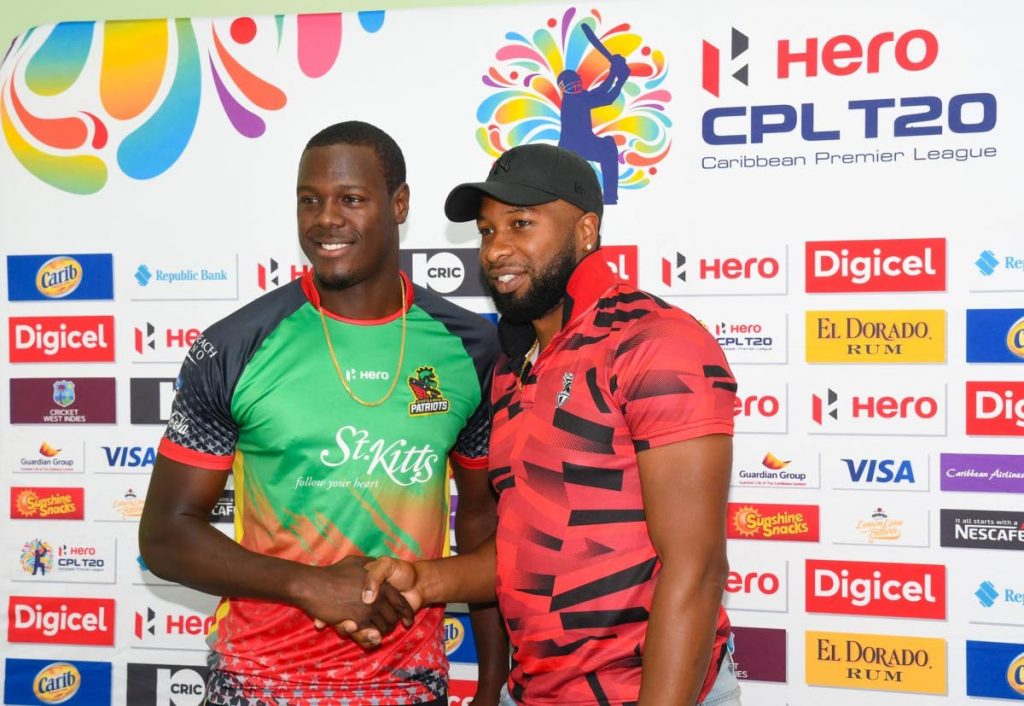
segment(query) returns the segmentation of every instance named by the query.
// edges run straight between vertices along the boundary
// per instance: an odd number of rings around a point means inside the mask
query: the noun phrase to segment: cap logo
[[[510,170],[510,163],[515,158],[515,154],[510,151],[506,151],[497,161],[493,170],[492,169],[492,174],[500,170],[507,172]]]
[[[574,190],[577,194],[586,195],[586,189],[578,182],[574,182]]]

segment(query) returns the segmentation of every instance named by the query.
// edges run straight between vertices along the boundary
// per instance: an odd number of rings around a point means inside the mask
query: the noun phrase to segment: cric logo
[[[717,98],[720,94],[720,82],[721,68],[720,51],[718,47],[704,39],[702,53],[702,88]],[[747,52],[749,45],[749,37],[734,27],[731,30],[731,47],[730,58],[734,62]],[[732,78],[748,87],[749,63],[745,63],[731,74]]]

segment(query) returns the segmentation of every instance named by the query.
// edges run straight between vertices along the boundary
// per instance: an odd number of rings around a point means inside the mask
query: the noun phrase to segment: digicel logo
[[[473,703],[477,685],[477,681],[451,679],[449,682],[449,706],[468,706]]]
[[[941,565],[817,560],[807,559],[806,564],[806,610],[810,613],[833,613],[944,620],[946,616],[946,594],[945,567]]]
[[[819,541],[819,507],[814,505],[728,503],[727,538],[782,541]]]
[[[967,410],[966,431],[967,435],[1010,436],[1024,436],[1024,382],[1014,381],[967,381]]]
[[[619,279],[637,287],[637,263],[638,257],[636,245],[602,245],[593,255],[605,261],[613,275]]]
[[[9,341],[10,359],[12,363],[49,362],[114,362],[114,318],[110,316],[62,316],[58,317],[10,317],[9,322]]]
[[[805,244],[806,292],[814,293],[946,291],[946,243],[944,238],[919,238],[914,239],[859,240],[839,241],[810,241]]]
[[[103,598],[80,598],[21,596],[10,596],[9,601],[8,617],[9,623],[8,642],[109,646],[114,646],[115,600]]]

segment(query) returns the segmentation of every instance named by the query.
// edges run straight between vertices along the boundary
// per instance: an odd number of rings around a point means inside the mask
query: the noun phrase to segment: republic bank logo
[[[838,394],[830,388],[828,388],[824,399],[820,396],[816,394],[812,395],[812,420],[819,425],[823,425],[827,416],[838,421]]]
[[[722,70],[721,65],[721,50],[715,45],[703,39],[702,48],[702,88],[716,98],[720,97],[720,87]],[[749,64],[744,56],[749,48],[749,37],[734,27],[731,28],[730,57],[731,65],[729,69],[732,78],[745,86],[749,86]],[[734,72],[733,69],[739,62],[743,62]]]

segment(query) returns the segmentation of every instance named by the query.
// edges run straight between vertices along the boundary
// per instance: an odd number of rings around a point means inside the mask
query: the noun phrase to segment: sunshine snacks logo
[[[497,50],[495,62],[481,79],[490,92],[477,108],[477,140],[483,150],[496,159],[507,150],[520,144],[554,142],[601,167],[605,205],[618,202],[618,189],[640,189],[648,184],[671,145],[666,107],[673,97],[663,86],[668,73],[664,53],[647,45],[628,23],[605,20],[597,9],[585,15],[570,7],[560,18],[550,17],[542,28],[526,32],[510,31],[505,35],[508,43]]]
[[[784,541],[804,541],[817,542],[819,538],[819,507],[814,505],[752,504],[728,503],[727,536],[732,539],[746,539]]]
[[[61,488],[10,487],[11,519],[84,519],[84,489],[71,487]]]
[[[214,85],[226,119],[238,133],[248,138],[258,138],[267,130],[263,114],[281,110],[288,101],[284,91],[257,73],[272,74],[271,65],[257,71],[244,65],[238,56],[258,53],[272,57],[263,63],[272,64],[285,33],[297,48],[299,68],[307,78],[318,79],[333,67],[341,50],[342,16],[339,12],[256,19],[241,16],[229,22],[183,18],[106,22],[66,22],[25,35],[8,56],[15,67],[0,88],[0,118],[8,146],[24,168],[47,184],[74,194],[93,194],[107,183],[109,166],[113,161],[127,177],[141,180],[159,177],[177,161],[188,145],[198,123],[202,84]],[[383,24],[384,12],[360,12],[359,22],[367,32],[376,32]],[[99,104],[96,113],[68,109],[68,104]],[[98,80],[86,67],[99,62]],[[18,85],[27,86],[28,93],[19,93]]]

